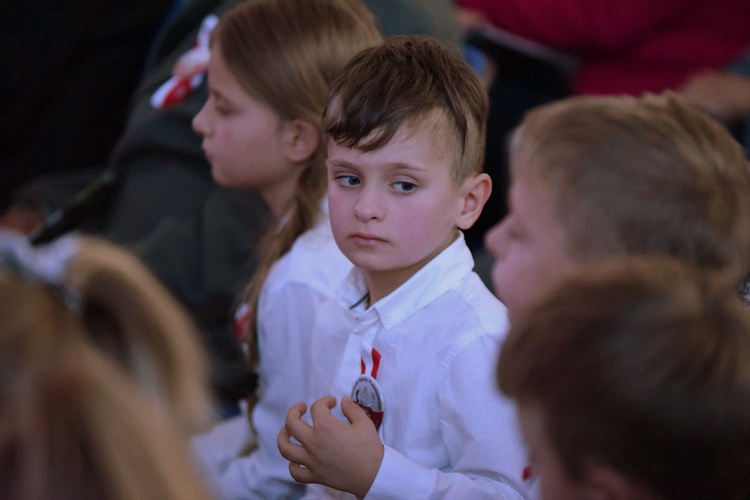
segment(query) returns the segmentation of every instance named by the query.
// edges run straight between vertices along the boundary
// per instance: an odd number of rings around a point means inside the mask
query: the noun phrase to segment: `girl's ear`
[[[468,178],[461,187],[461,205],[456,224],[461,230],[466,230],[472,227],[481,214],[482,210],[492,191],[492,181],[487,173],[481,173]]]
[[[321,135],[317,126],[305,120],[299,119],[295,119],[286,123],[285,137],[286,155],[288,159],[294,163],[300,163],[309,161],[314,155],[318,149],[321,139]]]

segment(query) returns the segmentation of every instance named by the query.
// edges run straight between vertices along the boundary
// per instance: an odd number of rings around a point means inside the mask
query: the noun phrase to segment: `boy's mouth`
[[[355,244],[359,246],[373,246],[387,241],[375,235],[367,233],[356,233],[349,236],[349,239]]]

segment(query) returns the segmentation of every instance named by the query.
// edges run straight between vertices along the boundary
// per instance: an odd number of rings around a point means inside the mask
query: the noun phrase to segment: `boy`
[[[704,269],[726,273],[738,286],[750,271],[750,172],[742,149],[724,127],[670,93],[640,97],[575,97],[537,108],[528,114],[510,139],[511,187],[509,191],[510,212],[507,217],[488,232],[484,242],[495,258],[491,279],[496,293],[507,307],[511,322],[530,302],[572,266],[609,256],[631,254],[666,254],[691,262]]]
[[[474,261],[461,233],[475,222],[492,189],[488,175],[481,173],[488,101],[481,82],[457,52],[428,37],[408,36],[388,39],[383,46],[362,52],[351,61],[333,87],[323,123],[328,136],[328,195],[331,224],[336,244],[355,266],[333,299],[324,305],[317,315],[312,338],[311,401],[325,395],[311,406],[312,426],[300,419],[307,408],[303,402],[291,407],[278,439],[280,453],[291,462],[291,475],[302,483],[319,483],[308,488],[308,497],[341,496],[404,498],[524,498],[525,454],[511,404],[497,393],[493,384],[496,355],[508,324],[504,308],[472,271]],[[341,398],[341,412],[334,408]]]
[[[545,500],[596,498],[637,499],[669,499],[748,498],[750,486],[750,318],[731,287],[711,281],[707,276],[672,259],[636,260],[632,258],[597,264],[584,272],[570,276],[514,320],[501,355],[497,377],[502,390],[518,402],[521,425],[530,448],[532,466],[539,477],[542,496]]]

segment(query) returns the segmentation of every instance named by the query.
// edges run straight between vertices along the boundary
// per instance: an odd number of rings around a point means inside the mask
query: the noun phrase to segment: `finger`
[[[292,442],[290,436],[285,427],[282,427],[277,436],[277,446],[281,455],[290,462],[301,463],[308,463],[308,456],[306,451],[303,447]]]
[[[310,413],[314,424],[319,418],[324,418],[328,415],[331,415],[331,411],[336,405],[336,398],[332,396],[326,396],[319,399],[313,403],[310,409]]]
[[[290,430],[295,427],[299,423],[304,423],[302,417],[306,411],[306,404],[303,402],[299,402],[290,407],[287,413],[285,421],[285,426]]]
[[[307,405],[303,402],[298,402],[290,407],[287,414],[287,421],[290,417],[298,419],[302,419],[301,418],[307,410]]]
[[[372,423],[364,410],[356,403],[348,397],[343,397],[341,401],[341,408],[344,415],[351,424],[354,425],[360,422],[366,421]]]
[[[300,417],[305,413],[306,405],[303,403],[298,403],[290,408],[285,421],[285,431],[292,437],[296,439],[301,443],[304,443],[312,431],[312,427]]]
[[[290,435],[285,427],[281,427],[279,432],[277,435],[277,445],[280,449],[282,446],[286,447],[291,444],[292,444]]]
[[[289,469],[290,474],[295,481],[302,483],[308,484],[314,482],[314,478],[312,472],[307,468],[299,464],[300,463],[290,462]]]

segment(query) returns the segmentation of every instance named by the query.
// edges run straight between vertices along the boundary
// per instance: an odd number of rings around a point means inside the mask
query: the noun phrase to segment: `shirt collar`
[[[363,272],[355,267],[350,272],[337,292],[338,303],[343,307],[350,310],[356,316],[360,317],[375,311],[386,329],[392,328],[418,311],[452,288],[472,271],[474,264],[473,257],[465,241],[463,233],[459,231],[459,235],[455,241],[429,262],[406,282],[366,310],[363,298],[367,293]]]

